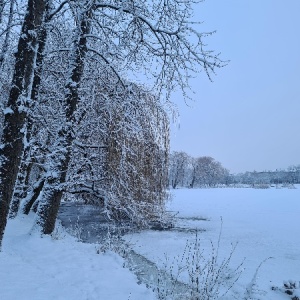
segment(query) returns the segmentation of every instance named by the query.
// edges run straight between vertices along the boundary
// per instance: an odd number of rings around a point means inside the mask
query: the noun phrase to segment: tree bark
[[[71,154],[71,149],[74,138],[73,131],[75,120],[75,113],[77,105],[80,100],[79,91],[79,87],[84,69],[84,62],[87,51],[87,40],[86,35],[90,33],[90,20],[92,12],[92,7],[88,8],[85,7],[85,11],[81,13],[78,27],[74,37],[73,49],[72,52],[70,66],[71,66],[70,75],[65,87],[66,92],[65,97],[65,123],[58,134],[58,139],[55,148],[56,153],[53,157],[50,163],[50,167],[46,176],[46,180],[37,212],[38,216],[36,223],[40,228],[41,232],[45,234],[51,234],[54,229],[59,207],[63,193],[63,189],[62,185],[65,183]]]
[[[1,247],[4,231],[6,226],[9,209],[20,164],[24,146],[24,137],[26,133],[26,123],[31,103],[30,99],[33,80],[34,70],[37,53],[38,39],[38,31],[43,21],[45,10],[45,0],[28,0],[27,10],[25,16],[18,44],[18,48],[15,55],[16,59],[12,83],[12,86],[7,104],[7,108],[4,110],[5,116],[0,151],[0,247]]]
[[[29,187],[27,180],[29,173],[31,169],[31,156],[30,149],[33,142],[31,138],[35,136],[36,128],[34,130],[34,121],[31,115],[29,113],[27,117],[26,145],[23,152],[21,167],[19,169],[18,177],[13,197],[12,203],[10,207],[10,218],[14,218],[17,214],[19,209],[20,203],[22,199],[26,198]],[[49,16],[52,5],[51,1],[48,0],[46,4],[45,11],[45,21],[39,32],[38,39],[38,47],[36,61],[32,86],[31,93],[31,110],[33,110],[35,104],[38,100],[39,88],[40,86],[43,67],[44,55],[47,39],[48,34],[47,29],[47,21],[49,21]]]
[[[25,148],[23,156],[23,160],[21,163],[18,174],[12,199],[9,212],[9,218],[13,219],[14,218],[16,217],[18,212],[21,200],[26,198],[28,189],[29,189],[28,180],[32,167],[33,164],[27,160],[27,156],[25,155],[26,149],[27,148]]]
[[[29,214],[30,211],[33,205],[37,200],[43,188],[45,182],[45,178],[43,176],[35,185],[33,188],[33,189],[30,194],[26,198],[24,203],[22,203],[22,212],[25,214]]]

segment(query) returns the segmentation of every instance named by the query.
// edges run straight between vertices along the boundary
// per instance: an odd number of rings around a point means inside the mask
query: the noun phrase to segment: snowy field
[[[239,279],[222,299],[260,299],[265,300],[293,299],[281,291],[272,287],[283,288],[283,283],[291,280],[297,284],[293,296],[299,295],[300,267],[300,248],[299,227],[300,205],[300,186],[296,189],[268,189],[264,190],[245,188],[229,189],[180,189],[173,191],[173,198],[168,204],[170,210],[178,212],[178,220],[175,228],[169,231],[148,231],[127,235],[126,239],[131,243],[134,250],[157,264],[160,268],[172,273],[182,281],[189,282],[189,277],[182,257],[189,256],[189,251],[184,250],[188,241],[193,243],[197,230],[200,243],[197,247],[205,259],[210,260],[213,246],[218,265],[229,256],[233,245],[237,246],[227,267],[223,268],[220,281],[225,285],[219,289],[222,293],[228,289],[230,280],[234,279],[234,269],[243,262]],[[116,254],[111,252],[97,254],[98,245],[80,243],[60,230],[53,238],[47,237],[40,238],[37,233],[31,232],[33,218],[30,216],[10,221],[3,241],[3,250],[0,254],[0,300],[46,300],[51,299],[94,300],[146,300],[155,299],[154,293],[143,284],[137,284],[137,278],[127,268],[123,268],[124,260]],[[221,239],[218,247],[218,240],[221,229]]]
[[[233,269],[243,262],[242,267],[243,271],[237,283],[222,299],[292,299],[279,291],[273,291],[272,287],[283,287],[283,282],[293,280],[299,287],[300,275],[300,237],[299,233],[300,213],[300,186],[296,189],[252,189],[248,188],[214,189],[180,189],[173,191],[173,199],[169,204],[170,211],[178,211],[178,229],[170,232],[149,231],[138,234],[131,235],[130,239],[135,250],[158,264],[162,268],[168,268],[172,265],[174,274],[177,275],[176,267],[182,256],[187,240],[193,241],[195,233],[182,229],[199,229],[200,249],[208,258],[212,249],[211,242],[217,247],[221,224],[221,216],[223,221],[219,251],[219,263],[224,258],[228,257],[231,251],[231,244],[238,243],[229,265]],[[182,272],[181,279],[188,281],[188,276]],[[300,293],[297,288],[293,296]]]

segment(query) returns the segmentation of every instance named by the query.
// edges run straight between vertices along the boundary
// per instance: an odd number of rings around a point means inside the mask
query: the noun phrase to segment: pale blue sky
[[[216,34],[206,40],[209,48],[221,53],[224,60],[230,60],[229,65],[218,71],[212,84],[202,72],[192,83],[196,103],[190,103],[192,108],[186,106],[180,94],[174,95],[174,100],[179,107],[180,117],[180,130],[177,125],[172,125],[171,144],[171,150],[183,150],[193,156],[209,155],[219,161],[232,172],[271,170],[278,168],[285,168],[293,164],[300,164],[300,0],[207,0],[195,6],[195,17],[205,23],[200,27],[203,31],[212,30],[217,30]]]

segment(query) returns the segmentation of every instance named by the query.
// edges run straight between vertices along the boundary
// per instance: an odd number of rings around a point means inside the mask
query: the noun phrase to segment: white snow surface
[[[138,286],[136,277],[127,269],[123,267],[124,260],[115,253],[109,252],[102,254],[97,254],[97,245],[80,243],[62,231],[59,235],[61,239],[54,239],[49,236],[40,237],[38,233],[31,232],[33,216],[19,217],[14,220],[9,220],[3,242],[3,250],[0,254],[0,300],[65,300],[69,299],[76,300],[126,300],[155,299],[154,294],[142,284]]]
[[[12,107],[6,107],[3,111],[3,113],[4,115],[8,114],[12,114],[15,112],[10,108]]]
[[[217,189],[180,189],[173,191],[173,198],[168,204],[170,210],[178,212],[178,221],[176,226],[183,229],[198,229],[202,249],[208,258],[211,250],[211,240],[216,246],[221,226],[220,216],[223,221],[219,251],[220,260],[230,254],[231,244],[238,243],[229,267],[233,269],[245,259],[243,266],[244,270],[239,280],[229,292],[220,299],[287,300],[292,298],[282,292],[284,282],[296,282],[297,286],[293,296],[300,294],[300,243],[299,230],[300,208],[300,185],[295,189],[274,189],[229,188]],[[96,244],[82,244],[62,231],[60,239],[54,239],[48,236],[41,238],[38,234],[31,231],[33,216],[9,220],[3,243],[3,250],[0,254],[0,300],[43,300],[54,299],[91,300],[95,299],[114,300],[142,300],[155,299],[154,294],[142,284],[138,286],[136,277],[127,269],[123,267],[124,260],[115,253],[96,254]],[[183,230],[149,231],[126,235],[134,250],[154,262],[161,268],[173,264],[175,272],[177,258],[182,256],[187,240],[193,241],[195,233]],[[252,281],[253,285],[250,295],[246,293]],[[187,282],[186,273],[180,279]],[[257,270],[257,275],[254,281],[252,280]],[[280,288],[272,291],[272,287]]]
[[[170,210],[178,212],[179,219],[176,226],[183,228],[198,229],[201,247],[208,258],[211,251],[211,241],[216,248],[222,222],[221,239],[219,250],[220,261],[228,256],[232,248],[232,244],[238,243],[229,266],[234,269],[245,259],[242,266],[244,270],[235,286],[221,299],[260,299],[265,300],[292,299],[279,290],[272,291],[272,287],[283,288],[283,283],[290,280],[300,284],[300,236],[299,232],[300,216],[300,185],[297,189],[277,188],[263,189],[240,188],[192,189],[179,189],[172,191],[173,197],[168,206]],[[176,265],[183,253],[187,240],[192,241],[196,233],[172,230],[168,232],[148,231],[137,234],[131,234],[128,238],[132,243],[135,251],[143,255],[163,268],[172,265],[176,275]],[[254,284],[250,296],[246,291],[250,286],[251,282]],[[183,281],[188,281],[187,273],[180,277]],[[300,294],[299,288],[294,291],[294,296]],[[257,275],[253,282],[253,278],[258,268]],[[207,218],[206,222],[200,218]]]

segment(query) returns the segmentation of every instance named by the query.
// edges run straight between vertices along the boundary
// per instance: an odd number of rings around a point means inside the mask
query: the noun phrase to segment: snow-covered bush
[[[186,245],[181,257],[174,260],[171,264],[167,261],[165,265],[165,271],[172,275],[174,285],[166,286],[163,280],[159,280],[156,289],[159,299],[163,300],[180,299],[183,295],[176,295],[175,285],[178,280],[183,280],[188,283],[188,287],[189,293],[184,295],[185,299],[194,300],[209,300],[218,299],[228,293],[228,292],[238,280],[243,270],[243,262],[233,269],[230,264],[237,245],[233,245],[231,250],[227,257],[221,259],[219,256],[220,236],[217,244],[211,242],[211,250],[208,255],[201,246],[201,241],[199,236],[196,232],[196,238],[192,241],[187,241]]]
[[[96,252],[98,254],[105,253],[111,251],[116,253],[120,255],[124,259],[128,258],[129,253],[132,249],[132,245],[131,245],[130,241],[125,241],[122,237],[122,233],[120,229],[120,228],[112,226],[108,225],[110,226],[107,226],[107,233],[103,238],[101,242],[95,246]],[[123,266],[125,266],[126,265],[125,260]]]

